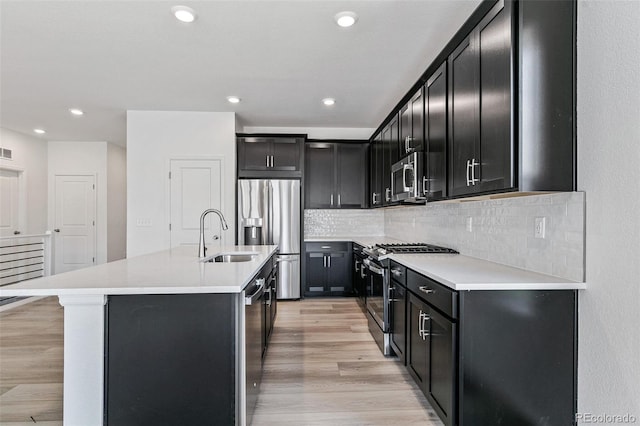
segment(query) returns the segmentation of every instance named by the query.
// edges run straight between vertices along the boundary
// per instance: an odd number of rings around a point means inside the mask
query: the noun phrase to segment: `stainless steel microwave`
[[[423,182],[423,152],[414,152],[393,165],[391,171],[391,200],[414,203],[422,203],[426,201],[422,188]]]

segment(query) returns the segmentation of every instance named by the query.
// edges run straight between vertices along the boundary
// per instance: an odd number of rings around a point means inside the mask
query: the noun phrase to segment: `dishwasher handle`
[[[265,278],[260,278],[255,281],[257,288],[254,293],[249,296],[245,296],[245,305],[247,306],[252,305],[261,298],[264,293],[265,282]]]

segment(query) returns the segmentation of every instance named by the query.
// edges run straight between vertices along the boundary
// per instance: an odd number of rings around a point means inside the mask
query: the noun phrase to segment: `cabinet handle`
[[[475,158],[471,160],[470,169],[471,167],[471,185],[475,185],[476,183],[480,181],[480,179],[476,179],[475,174],[475,167],[480,165],[480,163],[476,162]]]
[[[330,199],[330,205],[333,206],[334,202],[334,198],[333,194],[331,194]]]
[[[429,315],[421,310],[420,309],[419,326],[419,334],[421,338],[426,341],[426,337],[430,336],[430,333],[426,331],[425,322],[429,320],[431,320],[430,319]]]
[[[359,265],[360,263],[357,259],[354,264],[354,269],[357,274],[359,271]]]
[[[390,194],[391,191],[390,188],[386,188],[385,191],[385,198],[388,203],[391,199]]]
[[[470,160],[467,160],[466,165],[466,185],[467,187],[470,186],[471,182],[470,177]]]
[[[403,275],[402,274],[401,270],[393,268],[391,270],[392,275],[399,277]]]
[[[362,279],[366,278],[366,272],[365,267],[363,264],[362,267],[360,269],[360,276]]]
[[[428,185],[428,180],[426,176],[423,176],[423,183],[422,181],[423,187],[423,195],[427,196],[429,193],[427,185]]]
[[[341,194],[338,194],[338,207],[341,207]]]
[[[326,246],[321,246],[322,249],[329,249],[332,247],[330,246],[324,245]]]
[[[328,260],[328,267],[331,268],[331,256],[329,256],[331,255],[327,256]]]
[[[424,286],[420,286],[419,289],[421,291],[427,294],[431,294],[435,292],[436,291],[428,287]]]
[[[372,204],[375,205],[377,204],[376,197],[377,195],[374,191],[372,194]]]
[[[271,167],[269,165],[269,156],[265,156],[266,160],[266,166],[267,168]]]

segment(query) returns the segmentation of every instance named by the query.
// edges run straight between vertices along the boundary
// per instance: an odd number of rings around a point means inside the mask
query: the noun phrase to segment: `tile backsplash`
[[[377,209],[373,210],[347,209],[340,210],[336,209],[313,209],[304,211],[304,238],[323,237],[366,236],[384,236],[385,221],[384,220],[384,211]]]
[[[433,203],[421,206],[366,210],[305,210],[304,238],[355,236],[386,236],[410,242],[424,242],[451,247],[465,255],[576,281],[584,281],[584,248],[585,194],[580,192],[546,194],[476,201],[465,201],[449,203]],[[536,218],[545,218],[544,238],[535,238]]]
[[[422,206],[385,209],[384,217],[385,236],[403,240],[425,242],[451,247],[465,255],[576,281],[584,281],[584,233],[585,197],[583,192],[536,195],[488,200],[448,203],[435,203]],[[545,220],[544,238],[535,238],[536,218]]]

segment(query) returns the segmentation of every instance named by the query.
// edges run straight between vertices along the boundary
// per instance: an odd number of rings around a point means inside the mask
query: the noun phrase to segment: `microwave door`
[[[409,163],[404,165],[402,173],[403,181],[403,191],[405,192],[412,193],[414,186],[414,175],[413,164]]]

